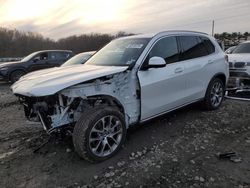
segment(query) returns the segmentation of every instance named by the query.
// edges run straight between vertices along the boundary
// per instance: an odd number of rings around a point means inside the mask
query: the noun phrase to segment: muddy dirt
[[[102,163],[92,164],[78,157],[74,150],[70,136],[49,137],[42,129],[40,124],[28,122],[24,117],[22,106],[19,105],[17,99],[12,95],[8,84],[0,83],[0,187],[84,187],[178,187],[183,188],[208,187],[243,188],[250,187],[250,102],[245,102],[226,100],[220,109],[215,111],[202,111],[199,104],[194,104],[141,125],[129,129],[126,142],[123,148],[116,156]],[[217,154],[234,151],[235,157],[220,159]],[[34,152],[38,147],[47,142],[40,150]]]

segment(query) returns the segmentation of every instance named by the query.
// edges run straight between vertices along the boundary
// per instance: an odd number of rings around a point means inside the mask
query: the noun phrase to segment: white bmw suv
[[[243,91],[244,89],[248,89],[249,91],[250,85],[250,41],[245,41],[237,46],[232,52],[231,54],[228,54],[229,63],[230,77],[230,83],[231,87],[230,88],[234,90],[235,89],[239,89]]]
[[[78,65],[70,67],[60,67],[34,72],[24,76],[12,86],[13,93],[20,97],[20,101],[24,104],[25,116],[31,120],[39,120],[48,134],[66,127],[71,128],[74,146],[77,153],[82,157],[90,161],[102,161],[114,155],[125,141],[127,129],[131,126],[151,119],[194,102],[201,101],[208,110],[217,109],[222,103],[229,74],[229,70],[225,55],[214,38],[204,33],[185,31],[167,31],[156,34],[131,36],[117,39],[112,41],[100,50],[83,65]]]

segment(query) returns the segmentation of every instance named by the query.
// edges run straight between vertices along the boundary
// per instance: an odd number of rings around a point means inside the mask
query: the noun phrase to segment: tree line
[[[247,40],[250,36],[250,33],[248,32],[240,33],[242,32],[234,32],[230,33],[226,32],[224,32],[220,34],[215,34],[215,38],[219,40],[224,40],[229,39],[227,40],[234,39],[243,39]]]
[[[106,44],[115,38],[124,36],[133,35],[133,33],[127,33],[121,31],[114,35],[108,34],[93,33],[89,34],[75,35],[60,39],[56,41],[45,37],[40,34],[32,32],[25,32],[19,31],[15,29],[9,29],[0,27],[0,58],[9,57],[23,57],[35,51],[52,49],[71,50],[75,53],[81,53],[79,52],[98,50]],[[220,34],[215,34],[215,38],[216,38],[220,41],[231,39],[239,39],[243,38],[247,39],[250,35],[250,33],[246,32],[244,33],[236,32],[230,33],[224,32]]]
[[[56,41],[45,37],[40,34],[32,32],[25,32],[19,31],[15,29],[9,29],[0,27],[0,58],[9,57],[23,57],[35,51],[44,50],[54,49],[65,50],[71,50],[75,53],[81,53],[79,52],[98,50],[106,44],[115,38],[124,36],[133,35],[132,33],[127,33],[121,31],[114,35],[108,34],[93,33],[89,34],[84,34],[77,36],[75,35],[60,39]]]

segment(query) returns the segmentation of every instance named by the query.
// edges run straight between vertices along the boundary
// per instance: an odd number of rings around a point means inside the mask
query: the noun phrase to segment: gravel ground
[[[8,84],[0,83],[0,187],[91,187],[175,187],[186,188],[205,187],[246,188],[250,186],[250,102],[226,100],[220,109],[215,111],[202,111],[199,104],[194,104],[142,125],[135,126],[128,131],[127,140],[122,150],[114,157],[104,162],[96,164],[89,163],[78,157],[74,150],[70,136],[51,138],[43,131],[40,125],[28,122],[24,117],[22,106],[19,105],[17,99],[11,94]],[[226,152],[235,152],[236,156],[226,159],[219,159],[218,154]],[[37,147],[49,140],[49,142],[36,152],[34,152]]]

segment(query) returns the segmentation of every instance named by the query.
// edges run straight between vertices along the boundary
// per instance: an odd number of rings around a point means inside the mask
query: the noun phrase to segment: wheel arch
[[[18,68],[12,69],[8,74],[8,80],[12,79],[11,78],[11,75],[16,71],[23,71],[26,75],[27,71],[26,72],[25,68],[19,67]]]
[[[209,84],[213,79],[218,78],[222,80],[225,87],[227,82],[226,75],[224,73],[220,72],[218,73],[217,73],[212,77],[207,85],[207,88]]]
[[[97,95],[88,96],[87,99],[89,100],[93,99],[97,100],[100,99],[104,99],[106,103],[107,102],[110,106],[115,106],[119,108],[120,111],[124,114],[125,114],[125,108],[122,102],[116,97],[111,95],[105,94],[99,94]]]
[[[226,85],[226,75],[223,73],[219,73],[215,75],[214,78],[218,78],[222,80],[224,84],[225,87]]]

